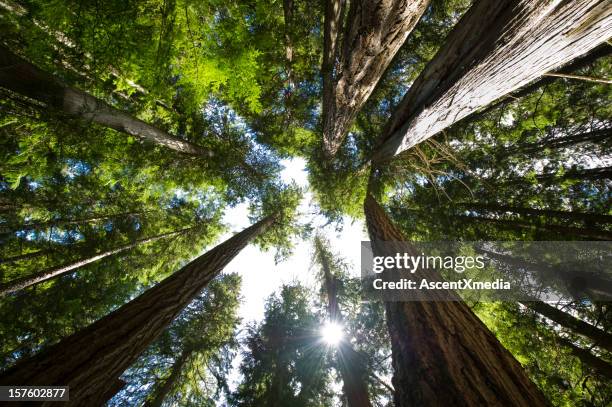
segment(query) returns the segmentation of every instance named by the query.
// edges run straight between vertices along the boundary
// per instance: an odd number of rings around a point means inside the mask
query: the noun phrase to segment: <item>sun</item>
[[[321,335],[324,342],[331,346],[335,346],[343,339],[344,335],[343,329],[342,325],[338,324],[334,322],[328,322],[322,326],[321,331]]]

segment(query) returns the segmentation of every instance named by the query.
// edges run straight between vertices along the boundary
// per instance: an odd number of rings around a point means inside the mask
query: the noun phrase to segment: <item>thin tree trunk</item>
[[[612,137],[612,128],[604,128],[591,131],[552,138],[550,137],[538,142],[528,144],[507,150],[502,154],[505,156],[519,152],[522,153],[534,153],[546,148],[560,148],[573,146],[589,142],[594,143],[599,141],[608,139]]]
[[[594,355],[590,351],[581,348],[575,345],[570,341],[564,338],[557,338],[557,341],[562,345],[569,349],[573,355],[579,358],[583,363],[591,368],[596,372],[612,381],[612,365],[606,361]]]
[[[146,401],[145,402],[142,407],[161,407],[163,402],[167,396],[174,387],[181,374],[184,367],[190,355],[190,351],[184,350],[175,361],[170,370],[170,375],[164,379],[162,384],[154,388],[151,399]]]
[[[602,241],[612,240],[612,232],[593,228],[583,227],[585,228],[559,225],[545,224],[536,224],[514,220],[487,218],[488,217],[469,215],[455,215],[456,218],[485,223],[495,224],[504,229],[520,232],[527,230],[532,230],[539,231],[561,235],[566,237],[571,236],[593,240],[604,240]]]
[[[72,271],[110,256],[127,251],[135,247],[150,243],[162,239],[182,234],[194,228],[192,227],[181,230],[162,234],[148,238],[138,240],[133,243],[125,245],[119,247],[99,254],[94,256],[82,259],[70,264],[45,270],[26,277],[16,279],[0,285],[0,298],[12,293],[22,290],[35,285],[58,277]]]
[[[483,405],[516,406],[543,406],[548,404],[541,392],[529,379],[521,366],[460,298],[453,291],[442,293],[430,293],[430,300],[403,302],[386,302],[387,323],[391,339],[394,372],[393,381],[395,407],[419,406],[474,406]],[[404,243],[404,236],[388,217],[372,196],[368,194],[364,206],[368,229],[375,256],[387,251],[378,245],[384,242],[394,244],[398,250],[418,255],[413,247]],[[440,278],[429,270],[418,270],[419,276],[430,278]],[[441,298],[454,298],[456,301],[440,301]]]
[[[592,340],[594,344],[612,352],[612,335],[561,310],[542,301],[521,301],[522,304],[541,315],[576,333]]]
[[[293,42],[292,38],[291,31],[293,27],[293,6],[294,8],[293,0],[283,0],[284,24],[284,32],[285,52],[285,56],[287,64],[287,79],[290,87],[293,88],[294,84],[293,73],[293,65],[294,53]]]
[[[357,114],[369,97],[391,61],[419,20],[429,4],[430,0],[355,0],[350,2],[349,10],[344,29],[340,27],[343,20],[342,15],[326,14],[325,30],[330,30],[328,37],[337,36],[343,32],[341,50],[339,40],[335,45],[335,57],[328,61],[329,67],[335,74],[324,75],[323,126],[324,152],[327,157],[333,157],[339,149]],[[339,2],[328,0],[328,7],[333,7]],[[334,19],[332,24],[328,24],[327,17]]]
[[[457,205],[463,208],[470,210],[485,210],[499,213],[502,212],[510,212],[523,215],[541,216],[550,219],[561,219],[575,221],[579,221],[587,223],[612,224],[612,215],[592,213],[574,212],[557,210],[543,209],[538,209],[523,207],[519,207],[494,203],[488,203],[470,202],[468,203],[461,203]]]
[[[249,242],[268,228],[275,220],[275,216],[269,216],[237,234],[191,262],[168,278],[100,320],[30,358],[23,360],[0,376],[0,385],[70,385],[70,400],[75,406],[100,406],[109,398],[108,390],[116,379],[123,373],[172,321]],[[16,402],[15,407],[27,404]]]
[[[353,347],[349,341],[343,340],[338,345],[336,354],[341,376],[343,381],[343,390],[348,402],[348,407],[371,407],[372,405],[369,399],[367,384],[365,380],[366,376],[366,369],[363,358]],[[337,291],[337,281],[332,272],[330,262],[329,255],[320,238],[316,236],[315,243],[317,247],[318,258],[324,273],[324,281],[328,302],[328,312],[330,321],[342,324],[343,318],[338,304]]]
[[[569,61],[586,53],[612,36],[612,11],[607,0],[583,0],[561,1],[537,0],[480,0],[470,8],[453,30],[444,45],[412,85],[386,125],[372,158],[374,163],[381,163],[431,137],[471,114],[509,93],[537,79],[546,73],[555,71]]]
[[[588,76],[571,74],[555,73],[547,73],[543,76],[555,77],[559,78],[579,80],[584,81],[605,84],[612,84],[612,80],[603,78],[597,78]]]
[[[182,153],[200,156],[212,156],[212,152],[189,142],[175,137],[130,115],[115,108],[103,101],[82,91],[63,84],[60,80],[44,72],[22,58],[14,54],[5,47],[0,45],[0,86],[43,103],[70,116],[92,122],[166,147]]]
[[[96,222],[98,221],[116,218],[140,215],[140,212],[127,212],[115,214],[93,216],[85,218],[73,219],[60,219],[43,222],[34,222],[18,225],[3,225],[0,229],[0,234],[11,233],[22,230],[31,230],[35,229],[39,230],[51,227],[67,225],[72,225]]]
[[[42,256],[51,253],[51,250],[50,250],[44,249],[46,250],[40,250],[23,254],[15,256],[4,258],[0,258],[0,264],[20,261],[22,260],[26,260]]]
[[[586,271],[582,268],[570,269],[555,267],[545,263],[539,262],[521,260],[513,256],[492,251],[480,248],[479,251],[485,254],[490,258],[516,269],[524,269],[533,270],[538,275],[546,276],[546,278],[555,278],[558,276],[569,293],[577,300],[582,300],[585,296],[593,302],[612,300],[612,281],[604,276],[600,272]]]

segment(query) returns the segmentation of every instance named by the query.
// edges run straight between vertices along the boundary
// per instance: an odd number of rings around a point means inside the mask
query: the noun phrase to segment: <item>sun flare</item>
[[[321,329],[321,335],[323,339],[328,345],[333,346],[338,344],[342,340],[344,336],[343,327],[339,324],[332,322],[327,322]]]

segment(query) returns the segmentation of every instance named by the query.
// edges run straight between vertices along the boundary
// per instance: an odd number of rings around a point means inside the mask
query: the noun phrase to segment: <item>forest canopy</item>
[[[417,301],[375,301],[365,295],[360,273],[360,241],[369,240],[376,257],[390,257],[386,250],[416,254],[418,242],[574,242],[603,248],[612,238],[612,8],[606,0],[103,0],[1,0],[0,5],[0,315],[0,386],[69,386],[69,406],[384,406],[609,406],[612,402],[612,275],[608,267],[600,274],[576,266],[547,289],[561,300],[544,302],[528,291],[517,301],[479,301],[451,290]],[[505,252],[484,253],[501,267],[495,272],[528,270]],[[528,264],[533,270],[548,271],[545,257]],[[437,270],[418,270],[433,281],[444,278]],[[28,400],[13,400],[9,405],[28,405]]]

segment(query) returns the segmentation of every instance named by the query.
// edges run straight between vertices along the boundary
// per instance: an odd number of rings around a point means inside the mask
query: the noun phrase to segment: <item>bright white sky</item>
[[[310,241],[297,241],[291,257],[278,265],[274,265],[274,252],[263,252],[253,245],[247,247],[225,268],[225,272],[235,272],[242,276],[242,299],[239,311],[243,326],[253,321],[259,321],[263,318],[265,300],[284,284],[299,282],[310,288],[316,289],[317,283],[315,278],[316,270],[312,266],[312,245]],[[351,274],[358,276],[360,264],[360,242],[368,239],[361,221],[352,222],[348,217],[343,222],[342,232],[338,233],[332,225],[322,229],[331,244],[331,249],[342,256],[350,266]],[[291,160],[284,160],[280,163],[285,167],[281,174],[283,180],[287,183],[294,181],[303,188],[308,189],[307,175],[304,159],[296,158]],[[219,240],[222,241],[250,225],[248,218],[248,204],[243,204],[226,211],[223,221],[230,226],[229,232]],[[311,219],[315,227],[323,227],[327,221],[324,217],[310,215],[315,209],[311,206],[312,195],[307,191],[300,207],[305,219]],[[237,369],[241,360],[237,357],[233,364],[234,370],[230,376],[230,387],[234,388],[239,378]]]

